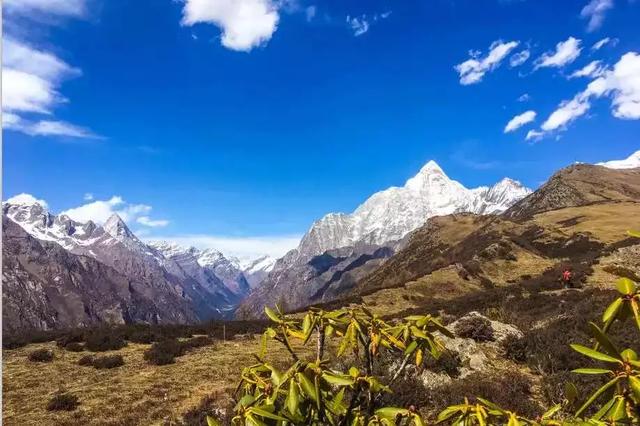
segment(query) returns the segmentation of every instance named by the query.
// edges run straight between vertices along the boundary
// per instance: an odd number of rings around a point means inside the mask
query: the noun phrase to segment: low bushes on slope
[[[50,362],[54,360],[54,355],[52,351],[48,349],[41,349],[35,350],[29,353],[28,359],[33,362]]]

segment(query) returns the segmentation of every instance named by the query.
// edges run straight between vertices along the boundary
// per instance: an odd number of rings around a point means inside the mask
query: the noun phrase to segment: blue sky
[[[99,220],[108,212],[121,211],[135,231],[147,237],[162,236],[237,252],[279,252],[290,247],[314,220],[331,211],[351,211],[375,191],[401,184],[432,158],[452,177],[468,187],[491,184],[507,175],[535,188],[557,169],[576,161],[594,162],[626,157],[640,148],[640,30],[640,2],[625,0],[441,0],[419,1],[187,0],[108,1],[104,0],[5,0],[3,72],[3,197],[26,192],[46,201],[53,212],[68,210]],[[245,6],[246,16],[236,13],[238,4]]]

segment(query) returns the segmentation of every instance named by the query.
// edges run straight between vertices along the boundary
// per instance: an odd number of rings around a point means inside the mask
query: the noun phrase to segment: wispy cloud
[[[588,112],[592,105],[591,100],[607,96],[611,99],[611,112],[614,117],[622,119],[640,119],[640,54],[635,52],[628,52],[614,65],[613,69],[605,71],[598,77],[590,82],[584,90],[575,95],[572,99],[561,102],[557,109],[543,122],[540,131],[531,132],[531,138],[539,138],[552,132],[566,129],[568,125]]]
[[[455,66],[454,69],[458,72],[461,85],[469,85],[479,83],[483,78],[486,73],[492,71],[498,67],[506,56],[519,45],[518,41],[505,42],[498,40],[492,43],[489,48],[489,52],[483,57],[481,51],[469,51],[471,58]]]
[[[567,40],[557,43],[555,50],[545,53],[536,60],[535,69],[546,67],[562,67],[574,61],[580,54],[582,49],[580,45],[582,41],[573,37],[569,37]]]
[[[607,11],[614,7],[613,0],[591,0],[581,11],[580,16],[584,19],[588,19],[587,32],[594,32],[602,26]]]
[[[42,14],[62,16],[73,17],[82,17],[86,15],[87,11],[86,0],[3,0],[3,9],[10,14],[16,13],[26,15],[32,17],[36,14]]]
[[[268,42],[276,31],[280,19],[279,10],[285,3],[268,0],[185,0],[181,25],[190,26],[200,23],[213,24],[222,30],[221,41],[222,45],[228,49],[247,52]]]
[[[512,132],[516,130],[526,124],[530,123],[534,121],[536,117],[536,112],[532,110],[529,110],[525,112],[515,116],[508,122],[504,129],[504,133]]]
[[[386,19],[390,16],[392,12],[388,11],[383,13],[377,14],[370,16],[364,14],[358,17],[353,17],[349,15],[346,18],[346,22],[347,24],[353,32],[354,36],[358,37],[368,32],[372,24],[380,20]]]
[[[520,102],[529,102],[527,101],[531,100],[531,96],[527,93],[525,93],[523,94],[517,98],[517,101]]]
[[[619,41],[617,38],[611,39],[610,37],[606,37],[602,39],[593,44],[591,48],[594,52],[600,49],[606,45],[609,44],[614,47],[618,42]]]
[[[53,53],[41,49],[34,45],[15,38],[10,34],[6,34],[3,41],[2,58],[3,62],[2,77],[2,91],[3,128],[24,133],[33,136],[62,136],[80,139],[97,139],[102,138],[84,127],[51,118],[56,107],[69,101],[60,92],[60,87],[65,80],[78,77],[82,74],[81,70],[72,66]],[[64,2],[60,0],[46,1],[27,0],[18,2],[10,1],[3,3],[10,13],[50,13],[64,15],[79,15],[84,13],[84,1],[75,1]],[[46,119],[36,117],[46,115]]]
[[[598,60],[594,60],[582,68],[575,71],[568,76],[568,78],[591,77],[597,77],[601,75],[606,71],[606,67],[602,63],[602,62]]]
[[[512,67],[517,67],[523,64],[529,59],[530,55],[530,49],[526,49],[512,55],[509,61],[509,65]]]

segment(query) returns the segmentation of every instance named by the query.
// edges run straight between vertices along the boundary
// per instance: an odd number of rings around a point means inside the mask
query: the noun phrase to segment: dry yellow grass
[[[203,397],[221,392],[230,394],[236,386],[242,368],[255,362],[252,354],[259,350],[259,338],[225,342],[199,348],[176,359],[176,363],[164,366],[149,365],[143,358],[143,353],[150,345],[130,344],[121,350],[107,352],[122,354],[126,365],[110,370],[98,370],[77,365],[78,360],[89,352],[73,353],[56,347],[54,343],[36,344],[15,350],[3,351],[3,425],[137,425],[178,424],[183,414],[191,408],[198,406]],[[46,410],[47,402],[61,388],[79,397],[80,405],[74,412],[51,412]],[[39,348],[48,348],[54,350],[55,358],[51,363],[31,363],[27,358],[28,353]],[[290,358],[281,345],[271,344],[266,359],[275,364],[282,364]]]
[[[589,233],[599,240],[605,243],[612,243],[624,239],[628,230],[640,228],[640,203],[625,202],[619,203],[596,204],[588,206],[567,208],[543,213],[536,215],[533,221],[548,228],[552,228],[557,232],[569,235],[578,232]],[[564,222],[576,218],[576,223],[568,224]]]

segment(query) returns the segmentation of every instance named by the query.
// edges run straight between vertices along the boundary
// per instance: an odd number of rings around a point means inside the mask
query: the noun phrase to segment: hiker
[[[568,289],[573,287],[572,282],[572,273],[569,268],[565,268],[565,269],[562,274],[562,280],[564,287]]]

